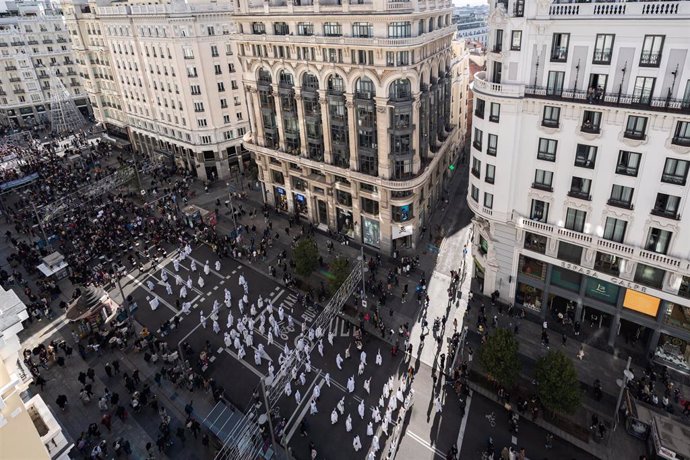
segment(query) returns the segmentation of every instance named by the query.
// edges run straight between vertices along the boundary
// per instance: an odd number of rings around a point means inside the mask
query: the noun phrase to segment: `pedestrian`
[[[547,449],[551,449],[553,446],[553,434],[549,433],[547,433],[546,436],[545,448]]]
[[[64,394],[60,394],[56,399],[56,403],[60,408],[60,409],[64,411],[66,409],[67,403],[67,398]]]
[[[95,370],[92,368],[88,368],[87,371],[87,377],[91,380],[92,384],[95,380]]]
[[[115,374],[118,375],[120,374],[120,365],[119,361],[115,360],[112,364],[113,368]]]
[[[80,371],[78,375],[78,380],[82,385],[82,386],[86,384],[86,380],[87,376],[86,373]]]
[[[579,350],[577,354],[577,358],[581,360],[583,359],[585,353],[584,352],[584,346],[585,345],[581,344]]]
[[[184,446],[185,442],[185,437],[184,428],[180,426],[181,427],[178,427],[176,431],[176,435],[180,440],[183,446]]]
[[[104,413],[101,419],[101,424],[106,427],[109,432],[111,432],[111,424],[112,426],[111,415],[108,413]]]
[[[110,363],[106,363],[104,367],[104,369],[108,378],[111,378],[113,374],[112,373],[112,368],[110,365]]]
[[[565,346],[567,341],[567,336],[564,332],[562,335],[562,345]]]
[[[202,445],[207,448],[209,447],[209,438],[208,434],[204,433],[202,437]]]

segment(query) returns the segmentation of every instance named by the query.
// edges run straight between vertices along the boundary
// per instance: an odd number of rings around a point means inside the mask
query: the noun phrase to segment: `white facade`
[[[585,322],[589,316],[605,319],[608,329],[603,340],[608,347],[632,336],[648,351],[656,349],[662,360],[673,340],[687,367],[690,363],[690,207],[687,178],[690,161],[690,65],[687,28],[690,18],[690,2],[552,3],[548,1],[523,2],[512,0],[493,4],[489,18],[490,33],[486,72],[479,72],[474,79],[473,141],[468,202],[475,213],[475,274],[486,293],[498,292],[503,300],[520,304],[540,315],[564,313],[574,321]]]
[[[230,35],[233,30],[232,3],[173,2],[162,4],[139,4],[135,2],[75,2],[64,5],[68,26],[80,61],[86,89],[92,102],[96,119],[105,123],[110,130],[128,135],[137,150],[154,158],[172,157],[177,165],[203,178],[227,178],[234,167],[243,168],[242,137],[250,128],[235,48]]]
[[[278,0],[269,2],[242,0],[235,17],[238,24],[237,45],[249,101],[252,131],[245,145],[255,155],[266,202],[385,253],[415,247],[434,205],[441,198],[449,169],[461,145],[457,119],[451,116],[453,73],[451,7],[448,1],[325,0],[320,2]]]
[[[47,9],[41,2],[18,2],[12,4],[6,15],[0,18],[0,125],[15,127],[49,122],[50,82],[50,72],[54,71],[58,75],[83,115],[89,116],[88,98],[83,90],[64,19],[58,11]]]

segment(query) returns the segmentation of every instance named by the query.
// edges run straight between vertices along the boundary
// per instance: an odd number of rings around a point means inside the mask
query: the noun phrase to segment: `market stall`
[[[38,270],[47,278],[52,278],[56,281],[65,278],[68,274],[68,264],[65,260],[64,256],[58,252],[53,252],[42,259],[42,263],[37,266]]]
[[[182,210],[184,222],[191,228],[198,226],[202,222],[207,225],[211,226],[215,226],[217,222],[215,212],[207,210],[196,205],[187,205]]]

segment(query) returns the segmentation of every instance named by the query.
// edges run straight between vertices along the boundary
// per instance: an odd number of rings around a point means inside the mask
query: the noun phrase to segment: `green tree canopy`
[[[296,266],[296,271],[298,275],[305,277],[309,276],[317,268],[319,255],[317,245],[313,239],[309,238],[310,239],[301,239],[294,248],[293,255]]]
[[[342,256],[338,256],[330,265],[330,274],[332,275],[329,279],[329,285],[331,293],[335,293],[347,278],[350,273],[349,262],[347,258]]]
[[[551,351],[537,361],[535,378],[538,384],[538,392],[539,398],[545,408],[555,412],[566,413],[573,413],[581,405],[581,392],[578,376],[572,360],[561,351]]]
[[[513,333],[508,329],[502,329],[498,328],[489,335],[486,342],[479,350],[479,359],[480,363],[489,376],[505,387],[511,387],[516,381],[520,371],[521,364],[518,357],[518,343]]]

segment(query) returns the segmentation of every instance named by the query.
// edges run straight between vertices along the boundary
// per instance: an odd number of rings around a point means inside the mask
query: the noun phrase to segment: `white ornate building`
[[[138,151],[155,158],[171,158],[181,167],[203,178],[224,178],[230,175],[231,168],[243,169],[243,161],[250,159],[242,147],[242,138],[249,129],[249,124],[238,62],[231,36],[233,25],[233,6],[231,2],[139,2],[83,1],[77,0],[64,5],[65,15],[85,83],[97,120],[105,123],[109,130],[128,136]]]
[[[415,247],[435,203],[440,199],[451,162],[461,146],[460,132],[451,113],[452,63],[451,41],[455,29],[451,23],[451,2],[444,0],[370,0],[272,1],[241,0],[234,16],[237,26],[236,40],[246,89],[253,132],[247,135],[245,146],[254,153],[266,202],[388,254],[394,249]]]
[[[83,89],[64,20],[59,11],[52,9],[52,3],[21,1],[10,3],[0,18],[0,125],[15,127],[31,126],[35,123],[45,123],[49,122],[50,83],[51,71],[57,75],[84,116],[90,116],[88,98]]]
[[[498,292],[504,301],[513,302],[542,317],[578,321],[601,346],[629,348],[642,354],[656,350],[658,360],[688,369],[690,362],[690,190],[690,60],[688,56],[688,25],[690,21],[690,1],[561,3],[546,1],[500,0],[492,3],[489,19],[490,33],[486,71],[475,74],[471,173],[467,200],[475,215],[475,277],[485,293]]]

